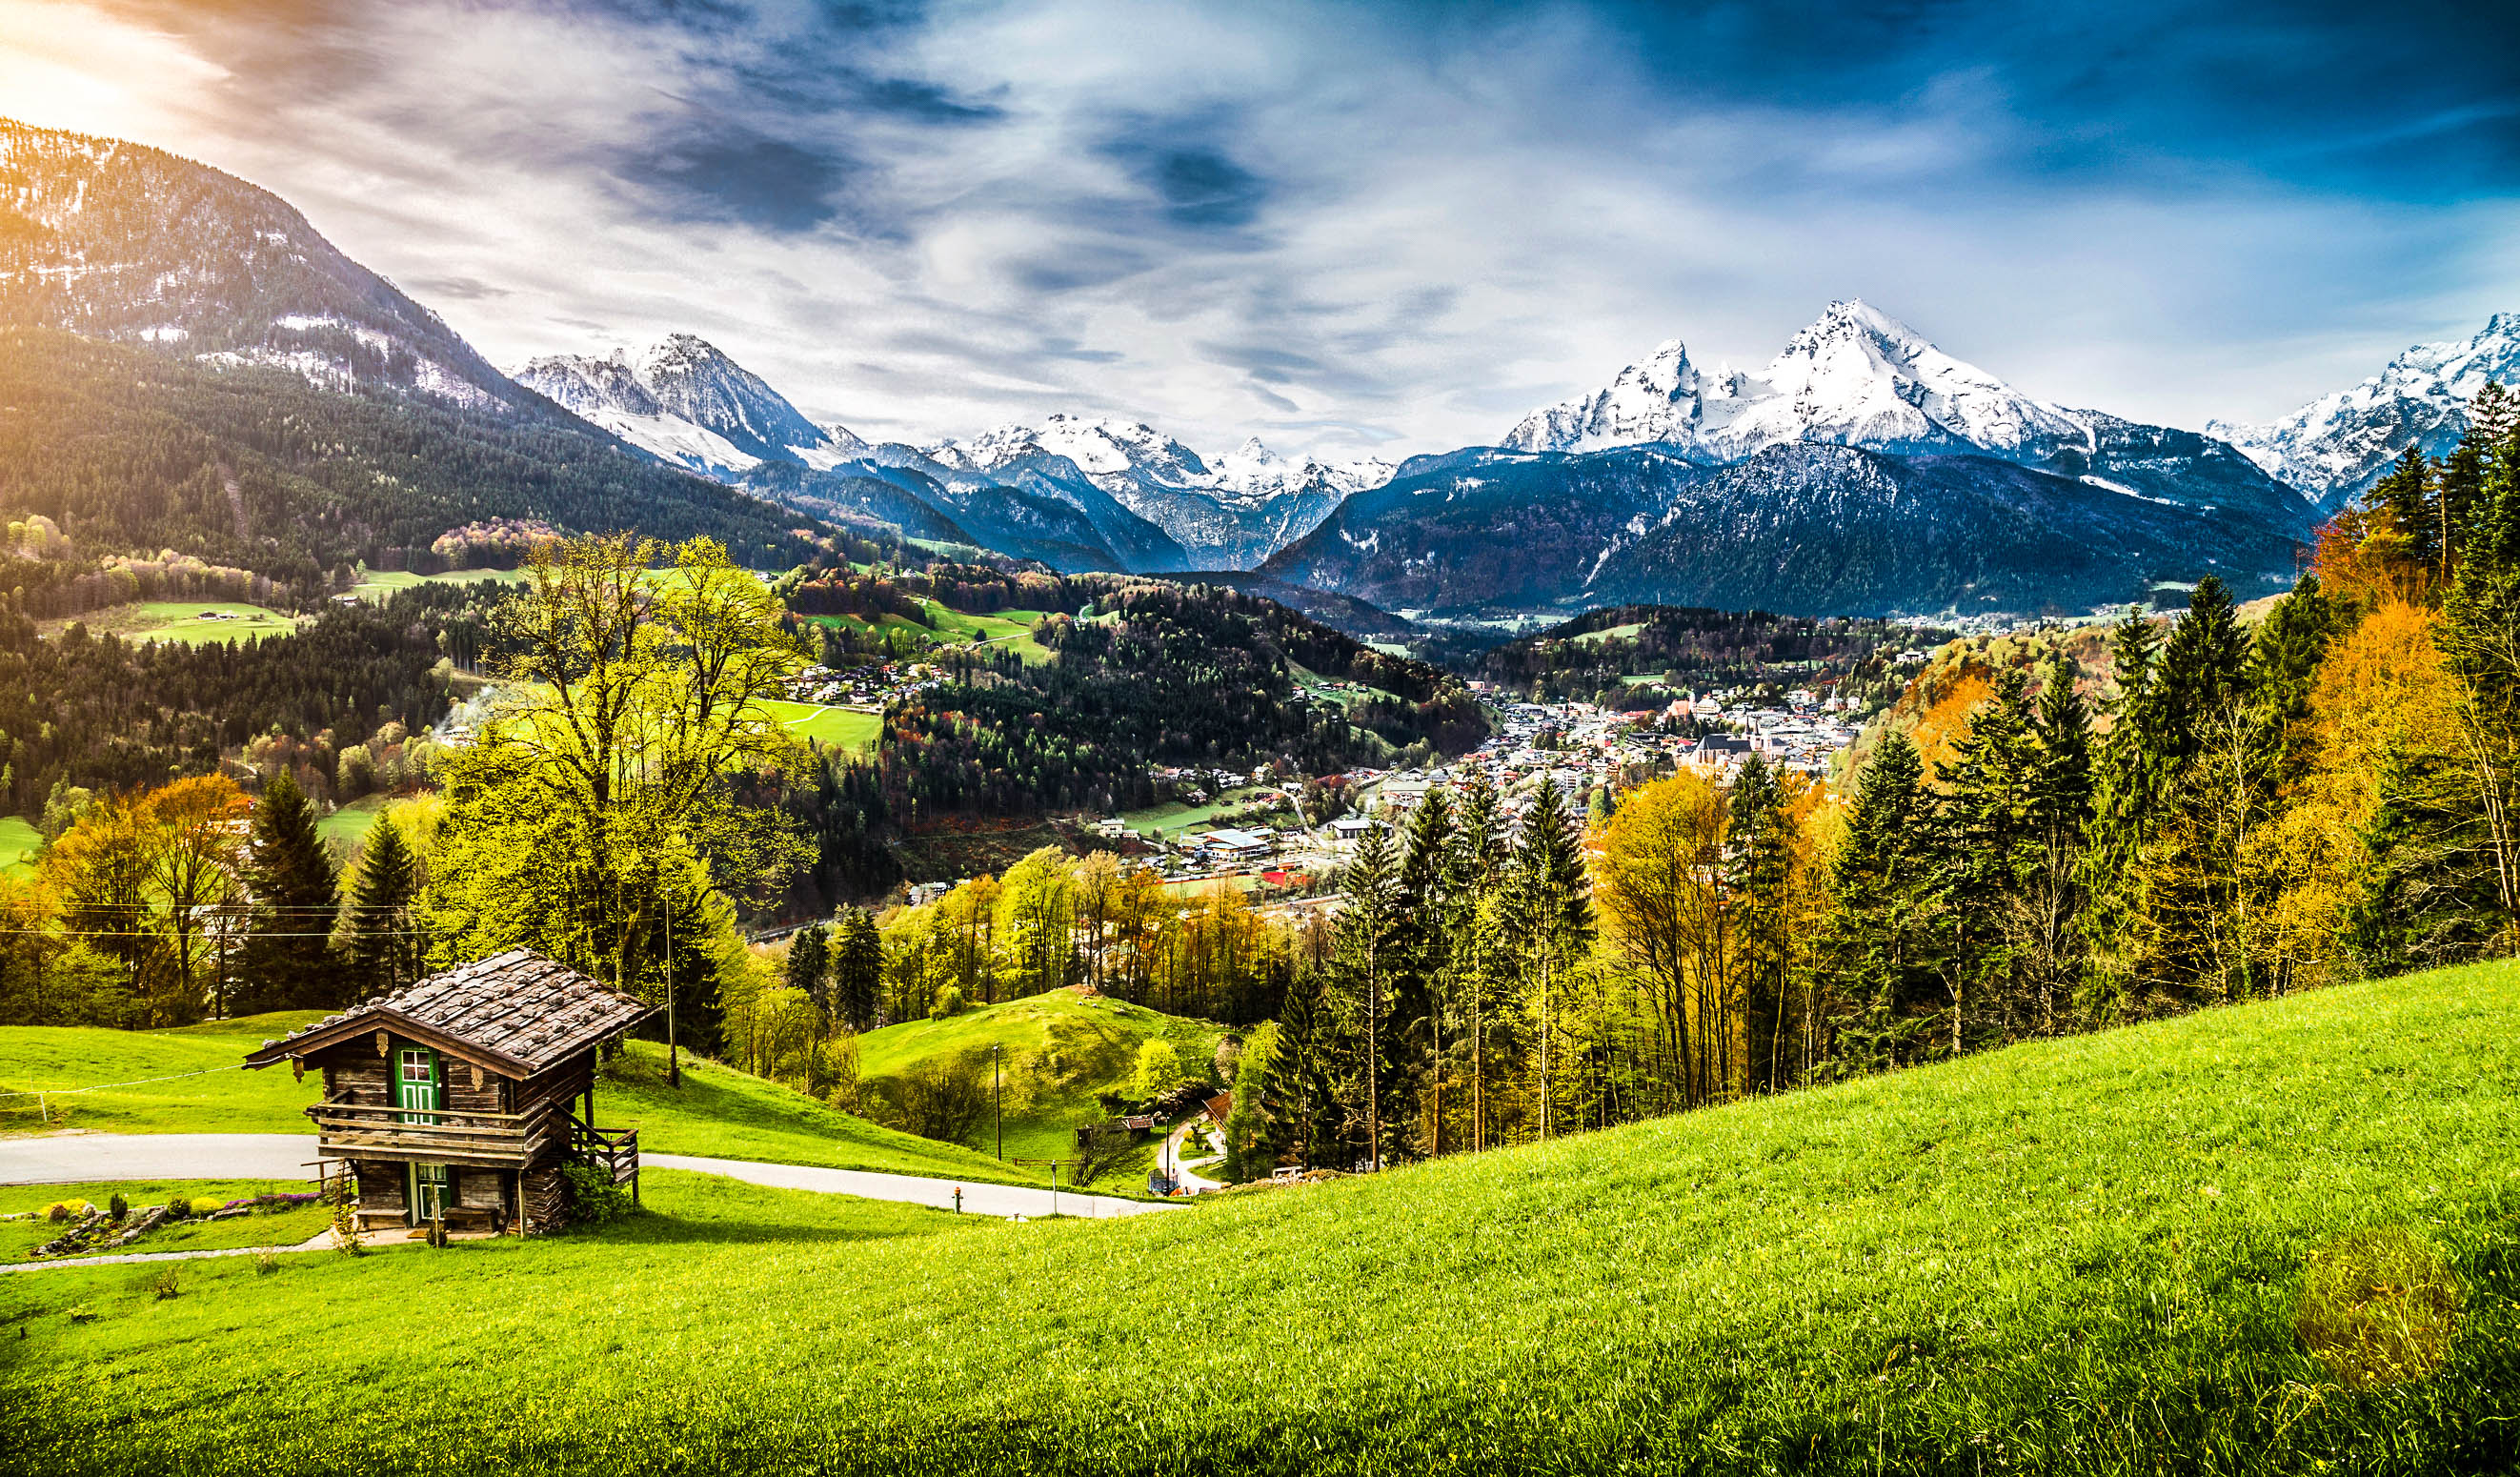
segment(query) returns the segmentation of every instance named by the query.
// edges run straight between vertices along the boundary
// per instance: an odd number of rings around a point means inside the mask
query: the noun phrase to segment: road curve
[[[309,1179],[318,1141],[311,1136],[228,1134],[111,1135],[74,1132],[0,1139],[0,1185],[77,1183],[122,1180]],[[811,1190],[953,1209],[960,1187],[964,1212],[1004,1217],[1059,1215],[1105,1218],[1181,1208],[1159,1202],[1138,1201],[1038,1188],[871,1172],[659,1153],[643,1153],[642,1166],[712,1174],[769,1186]]]

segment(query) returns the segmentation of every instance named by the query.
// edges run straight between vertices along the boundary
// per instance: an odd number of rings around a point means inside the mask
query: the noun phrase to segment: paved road
[[[119,1135],[66,1133],[0,1140],[0,1185],[132,1180],[223,1179],[303,1180],[309,1178],[318,1141],[309,1135]],[[761,1185],[953,1208],[957,1182],[920,1177],[647,1152],[642,1165],[718,1175]],[[1059,1214],[1102,1219],[1180,1207],[1159,1203],[1073,1193],[1009,1186],[963,1182],[965,1212],[1013,1218]]]

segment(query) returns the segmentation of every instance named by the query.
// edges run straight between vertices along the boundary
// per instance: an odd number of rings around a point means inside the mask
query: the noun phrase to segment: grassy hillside
[[[1224,1028],[1211,1022],[1184,1019],[1103,996],[1061,990],[959,1013],[946,1019],[907,1022],[861,1036],[861,1078],[872,1087],[941,1059],[986,1073],[992,1046],[1002,1048],[1006,1087],[1005,1150],[1010,1157],[1059,1157],[1072,1151],[1075,1125],[1103,1116],[1095,1095],[1126,1087],[1144,1042],[1171,1040],[1187,1076],[1204,1077]],[[984,1151],[994,1146],[994,1123],[985,1121],[972,1142]],[[1110,1172],[1114,1185],[1146,1166],[1124,1164]]]
[[[0,1278],[0,1320],[23,1331],[0,1368],[0,1444],[42,1472],[374,1472],[433,1451],[512,1471],[969,1471],[2424,1472],[2508,1470],[2520,1450],[2507,1409],[2520,1380],[2520,1195],[2506,1146],[2520,1131],[2520,969],[2494,965],[2236,1007],[1370,1179],[1238,1195],[1190,1215],[995,1228],[984,1253],[954,1236],[832,1246],[744,1226],[296,1262],[275,1277],[205,1262],[174,1300],[157,1301],[124,1269]],[[2401,1328],[2396,1377],[2368,1379],[2353,1356],[2356,1326]],[[379,1309],[426,1305],[430,1314],[377,1337]],[[2455,1322],[2434,1317],[2429,1292],[2456,1298]]]
[[[285,1067],[247,1072],[236,1067],[246,1051],[321,1016],[319,1012],[284,1012],[166,1031],[131,1032],[90,1028],[0,1027],[0,1094],[128,1083],[141,1085],[46,1098],[0,1097],[0,1131],[34,1132],[49,1127],[118,1133],[310,1133],[301,1109],[320,1096],[317,1080],[295,1081]],[[630,1041],[600,1077],[595,1107],[600,1126],[639,1128],[643,1148],[652,1151],[1028,1185],[1036,1178],[973,1151],[878,1127],[782,1087],[686,1054],[683,1088],[666,1086],[662,1046]]]

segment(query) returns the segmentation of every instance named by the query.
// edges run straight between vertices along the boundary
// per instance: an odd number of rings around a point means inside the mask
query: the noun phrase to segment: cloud
[[[1304,0],[1265,8],[1217,0],[0,0],[0,95],[44,122],[143,139],[248,177],[292,201],[351,255],[405,283],[499,363],[698,331],[817,413],[873,435],[925,440],[1061,410],[1141,418],[1209,449],[1257,431],[1292,451],[1426,450],[1492,440],[1530,405],[1594,385],[1666,336],[1684,336],[1698,359],[1760,363],[1831,297],[1865,295],[2036,394],[2178,424],[2272,414],[2369,372],[2391,351],[2520,304],[2520,9],[2411,0],[2381,10],[2338,0],[1950,0],[1777,6],[1565,0],[1512,7]]]

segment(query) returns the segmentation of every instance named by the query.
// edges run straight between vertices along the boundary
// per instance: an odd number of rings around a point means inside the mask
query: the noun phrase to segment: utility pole
[[[664,977],[667,999],[669,1052],[669,1084],[678,1090],[681,1085],[679,1064],[671,934],[673,900],[669,892],[666,898],[664,921]]]
[[[1003,1099],[1002,1059],[1003,1044],[992,1044],[996,1157],[1003,1162]]]

